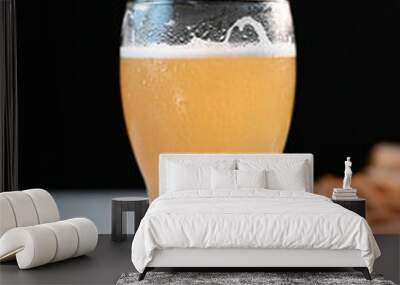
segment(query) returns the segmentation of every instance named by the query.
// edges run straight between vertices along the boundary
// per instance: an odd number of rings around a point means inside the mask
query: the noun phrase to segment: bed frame
[[[316,268],[323,268],[330,269],[346,267],[361,271],[367,280],[371,280],[371,277],[359,250],[299,249],[257,249],[241,248],[213,249],[171,248],[169,249],[156,250],[152,260],[145,269],[139,276],[139,280],[143,279],[148,271],[158,268],[190,268],[215,269],[228,268],[237,271],[242,271],[258,269],[284,268],[288,270],[299,268],[308,268],[311,272]],[[280,160],[304,160],[308,165],[308,178],[310,182],[310,188],[306,191],[313,192],[313,154],[161,154],[159,164],[159,189],[160,195],[166,192],[166,176],[167,161],[182,160],[207,160],[211,161],[224,160],[234,160],[246,158]]]

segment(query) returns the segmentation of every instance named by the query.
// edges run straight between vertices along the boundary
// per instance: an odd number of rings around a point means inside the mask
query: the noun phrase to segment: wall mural
[[[205,1],[195,7],[195,13],[184,5],[151,5],[144,3],[133,5],[124,1],[84,1],[72,0],[67,3],[56,1],[17,1],[18,52],[19,158],[19,188],[43,187],[51,191],[63,190],[108,191],[115,189],[144,189],[146,184],[151,198],[157,197],[157,157],[160,152],[269,152],[313,153],[315,160],[315,191],[330,197],[334,187],[342,187],[345,157],[351,156],[353,174],[352,183],[359,196],[367,199],[367,219],[375,233],[400,233],[400,134],[398,126],[398,67],[400,44],[398,36],[399,1],[387,1],[383,6],[372,2],[349,1],[343,6],[334,1],[274,1],[264,2],[250,1],[251,5],[244,5],[239,1],[227,6],[220,5],[210,10]]]
[[[289,6],[286,1],[256,2],[257,3],[183,4],[136,3],[128,6],[123,23],[123,44],[121,50],[121,85],[125,118],[131,144],[146,184],[149,196],[153,199],[158,196],[158,156],[163,152],[237,153],[260,152],[282,152],[287,138],[293,108],[295,87],[295,47],[293,29]]]

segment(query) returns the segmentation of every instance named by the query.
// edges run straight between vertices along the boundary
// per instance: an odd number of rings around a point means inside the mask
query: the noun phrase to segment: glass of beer
[[[296,53],[294,33],[289,4],[286,0],[193,1],[189,0],[140,0],[128,2],[122,26],[122,43],[120,51],[120,78],[125,121],[131,145],[146,185],[148,196],[152,199],[158,196],[158,161],[160,153],[235,153],[282,152],[287,138],[293,109],[296,71]]]

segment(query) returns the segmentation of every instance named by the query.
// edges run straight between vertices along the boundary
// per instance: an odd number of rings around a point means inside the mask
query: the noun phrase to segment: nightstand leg
[[[116,202],[112,202],[112,240],[115,241],[122,241],[127,237],[123,233],[124,224],[122,223],[124,222],[123,215],[122,206],[121,204]]]

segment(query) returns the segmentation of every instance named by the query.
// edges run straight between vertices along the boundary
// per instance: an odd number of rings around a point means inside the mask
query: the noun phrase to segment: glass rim
[[[128,0],[127,3],[128,5],[143,4],[155,4],[153,5],[160,4],[185,4],[190,5],[203,3],[206,4],[211,4],[232,3],[285,3],[289,3],[289,0]]]

